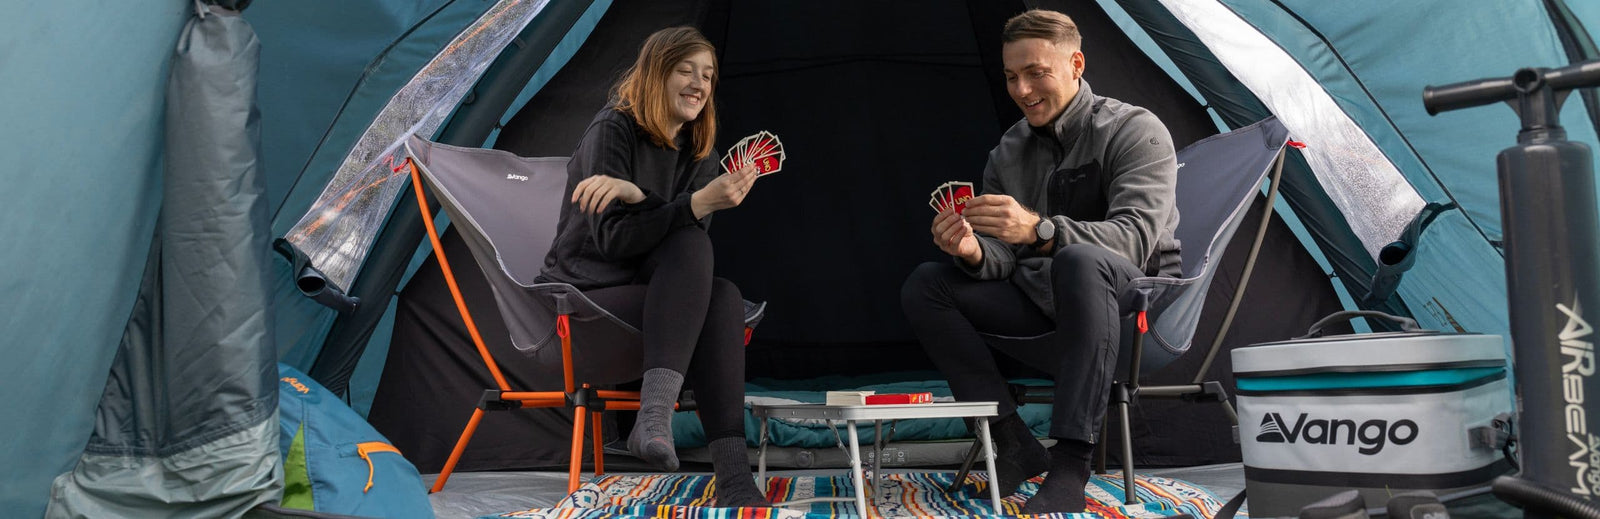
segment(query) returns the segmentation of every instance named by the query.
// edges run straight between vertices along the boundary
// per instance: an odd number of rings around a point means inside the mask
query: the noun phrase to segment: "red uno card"
[[[754,160],[753,165],[756,169],[759,175],[764,175],[780,171],[782,166],[780,160],[775,156],[771,155],[767,155]]]
[[[949,182],[951,194],[951,203],[954,209],[957,214],[962,214],[968,202],[974,197],[973,186],[971,183],[963,182]]]

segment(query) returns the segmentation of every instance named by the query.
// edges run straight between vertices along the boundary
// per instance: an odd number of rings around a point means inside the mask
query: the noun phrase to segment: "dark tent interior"
[[[762,178],[743,205],[719,215],[710,231],[716,246],[716,274],[736,282],[748,300],[769,302],[768,314],[748,347],[748,376],[795,379],[829,375],[932,371],[898,307],[901,281],[921,261],[948,261],[930,242],[927,191],[947,180],[979,182],[989,149],[1021,115],[1004,88],[999,35],[1005,20],[1031,6],[1057,9],[1073,16],[1083,32],[1086,76],[1096,93],[1148,108],[1168,126],[1178,148],[1217,132],[1208,112],[1130,41],[1093,1],[771,2],[616,0],[573,59],[503,128],[495,147],[525,156],[570,155],[588,122],[605,105],[608,85],[630,64],[645,36],[665,26],[698,25],[719,50],[719,152],[746,135],[765,129],[782,137],[789,158],[780,174]],[[436,263],[430,258],[401,291],[389,356],[369,419],[425,473],[439,471],[483,389],[493,386],[457,314]],[[1341,306],[1326,276],[1284,223],[1274,218],[1225,348],[1292,337]],[[1214,406],[1146,399],[1139,402],[1134,419],[1135,452],[1143,466],[1204,464],[1239,460],[1228,421]],[[551,409],[487,414],[460,464],[463,471],[563,465],[571,418]],[[487,284],[457,235],[446,232],[444,242],[462,289],[487,344],[514,385],[532,390],[559,388],[560,374],[536,368],[512,349]],[[1144,380],[1187,384],[1201,364],[1236,287],[1265,202],[1261,196],[1227,251],[1189,354]],[[1231,388],[1229,356],[1223,351],[1207,371]],[[1010,365],[1014,375],[1040,376],[1021,365]]]

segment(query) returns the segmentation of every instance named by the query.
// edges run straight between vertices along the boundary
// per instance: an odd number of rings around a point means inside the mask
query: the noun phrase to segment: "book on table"
[[[837,406],[880,405],[907,404],[919,404],[932,402],[932,394],[928,392],[877,394],[873,391],[866,391],[853,390],[849,391],[829,391],[826,395],[826,405]]]

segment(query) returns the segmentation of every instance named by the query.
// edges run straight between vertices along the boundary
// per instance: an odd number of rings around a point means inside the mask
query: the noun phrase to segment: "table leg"
[[[865,495],[866,489],[863,476],[856,422],[855,420],[848,420],[847,423],[853,483],[857,494],[855,500],[859,512],[862,519],[867,519],[869,515]]]
[[[760,421],[758,449],[758,466],[757,485],[765,494],[766,488],[765,474],[766,470],[766,456],[768,440],[768,436],[769,418],[761,418]]]
[[[976,419],[978,425],[979,439],[982,443],[984,455],[986,460],[989,482],[988,486],[995,515],[1001,515],[1000,498],[997,483],[997,474],[995,464],[995,455],[989,427],[989,419],[980,417]]]
[[[881,420],[873,420],[874,428],[874,448],[873,452],[874,456],[871,464],[872,472],[873,503],[875,507],[881,504],[880,498],[882,494],[884,477],[882,475],[882,465],[883,442],[882,425]]]

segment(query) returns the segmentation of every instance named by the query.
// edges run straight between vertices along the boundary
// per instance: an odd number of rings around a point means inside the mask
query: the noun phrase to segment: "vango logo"
[[[1377,419],[1364,421],[1359,424],[1353,419],[1308,419],[1307,413],[1300,413],[1292,427],[1286,423],[1278,413],[1268,413],[1263,417],[1256,440],[1259,443],[1301,443],[1325,445],[1361,445],[1357,452],[1366,455],[1374,455],[1383,450],[1387,444],[1406,445],[1415,440],[1420,432],[1418,426],[1413,420],[1403,419],[1391,423],[1386,420]]]
[[[511,174],[507,174],[506,179],[509,180],[515,180],[525,182],[530,178],[524,175]]]

